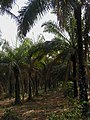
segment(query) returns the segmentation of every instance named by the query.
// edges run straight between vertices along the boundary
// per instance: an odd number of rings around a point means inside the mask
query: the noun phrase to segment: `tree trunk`
[[[51,78],[49,78],[48,83],[48,88],[51,89]]]
[[[9,99],[11,99],[13,92],[12,80],[12,76],[10,74],[9,83]]]
[[[19,81],[18,74],[15,74],[16,83],[15,84],[15,104],[19,104],[20,102],[20,85]]]
[[[38,96],[38,79],[36,74],[35,79],[35,96]]]
[[[44,82],[45,82],[44,85],[45,83],[44,92],[47,92],[47,82],[46,75],[44,79],[45,79]]]
[[[14,66],[14,70],[15,82],[15,104],[19,104],[20,102],[20,87],[19,74],[19,69],[17,65]]]
[[[31,83],[31,71],[29,71],[29,91],[28,96],[28,100],[31,100],[32,96]]]
[[[89,16],[90,12],[90,4],[87,3],[85,9],[86,13],[85,14],[85,24],[84,37],[85,50],[84,55],[85,63],[86,73],[88,74],[88,70],[89,70],[87,62],[88,62],[88,54],[89,48],[88,50],[89,40],[89,35],[88,35],[90,28],[90,14]],[[88,86],[89,84],[89,78],[87,82],[87,87],[90,87]],[[88,76],[89,75],[87,75],[87,76]]]
[[[86,76],[85,70],[83,56],[84,56],[83,53],[83,47],[82,36],[81,21],[81,6],[82,5],[78,4],[76,9],[75,10],[75,15],[77,27],[77,38],[78,42],[77,40],[78,48],[78,57],[79,61],[78,59],[79,65],[79,97],[81,102],[83,102],[83,110],[86,111],[87,109],[86,110],[87,106],[88,97],[87,94],[87,90],[86,79],[85,74]],[[87,102],[84,102],[85,101]]]
[[[75,99],[78,95],[77,83],[76,78],[76,58],[74,53],[71,57],[72,62],[73,66],[73,79],[74,91],[74,97]]]

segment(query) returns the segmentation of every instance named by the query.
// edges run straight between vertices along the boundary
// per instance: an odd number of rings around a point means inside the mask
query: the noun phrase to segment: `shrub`
[[[17,113],[8,109],[7,109],[1,119],[2,120],[20,120],[20,119]]]
[[[67,96],[71,98],[73,98],[74,94],[73,83],[72,81],[68,81],[66,85],[66,91],[65,89],[66,93],[66,97]]]
[[[82,108],[80,104],[79,104],[77,100],[76,101],[72,100],[71,99],[72,106],[71,104],[70,108],[65,110],[61,113],[57,115],[58,114],[51,114],[48,119],[49,120],[83,120],[81,119],[82,117],[81,110]]]

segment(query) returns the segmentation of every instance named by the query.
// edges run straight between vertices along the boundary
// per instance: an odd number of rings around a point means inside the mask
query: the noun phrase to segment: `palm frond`
[[[49,21],[44,23],[43,22],[42,28],[44,25],[44,32],[48,32],[53,34],[59,38],[66,39],[64,40],[69,41],[67,37],[65,36],[65,32],[64,28],[62,29],[60,28],[58,24],[53,21]]]
[[[0,7],[3,8],[7,8],[5,9],[10,8],[8,9],[12,8],[13,2],[14,4],[16,0],[0,0]]]
[[[16,22],[20,22],[19,21],[18,17],[11,12],[11,11],[4,7],[2,7],[4,8],[0,7],[0,14],[4,15],[5,13],[10,16],[12,16],[10,17],[16,20]]]
[[[26,34],[35,23],[37,21],[38,17],[41,17],[46,11],[47,10],[50,8],[50,2],[49,4],[48,0],[31,0],[33,1],[28,0],[28,2],[26,6],[22,7],[20,11],[19,12],[19,20],[20,20],[18,28],[18,34],[20,35],[21,34],[25,36]]]
[[[50,21],[43,23],[41,27],[44,27],[44,31],[42,32],[47,32],[52,33],[56,35],[59,35],[60,34],[60,30],[58,26],[55,22],[50,20]]]
[[[62,38],[60,40],[60,37],[56,36],[52,39],[52,41],[56,41],[59,49],[61,49],[62,47],[62,49],[66,48],[70,45],[70,41],[66,41],[66,39]]]

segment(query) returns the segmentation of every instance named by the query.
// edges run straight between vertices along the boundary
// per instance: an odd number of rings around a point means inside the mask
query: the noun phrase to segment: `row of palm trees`
[[[40,82],[39,86],[45,86],[44,89],[46,90],[44,90],[46,93],[47,88],[53,86],[55,87],[57,83],[63,80],[65,83],[66,84],[68,79],[70,79],[68,75],[69,73],[73,71],[73,77],[74,93],[74,97],[77,97],[78,93],[77,88],[76,73],[76,68],[75,64],[77,63],[76,55],[77,57],[77,49],[76,42],[74,41],[75,43],[69,39],[68,39],[60,32],[59,31],[59,26],[57,26],[52,22],[51,21],[44,24],[42,25],[45,26],[45,30],[54,33],[55,35],[55,36],[52,41],[48,41],[44,42],[44,37],[40,35],[39,42],[33,46],[33,44],[29,39],[25,39],[25,40],[21,45],[20,47],[15,49],[16,50],[12,50],[6,41],[3,43],[2,47],[3,53],[4,55],[1,54],[1,64],[3,63],[9,66],[8,68],[9,70],[9,74],[8,72],[9,78],[9,83],[8,83],[10,87],[9,92],[9,96],[12,97],[13,90],[12,89],[14,86],[15,88],[15,104],[20,103],[20,93],[22,92],[26,93],[24,92],[28,91],[29,96],[28,97],[29,101],[30,100],[32,96],[32,91],[31,93],[32,87],[35,94],[36,95],[38,95],[38,90],[37,81],[38,81],[35,76],[40,79],[39,77],[44,78],[39,81]],[[26,75],[28,80],[24,80],[27,84],[22,83],[24,82],[21,80],[26,78],[21,74],[23,73],[27,73]],[[27,86],[28,90],[25,91],[19,89],[22,89],[21,84],[20,86],[21,82],[23,86]],[[73,67],[70,68],[70,64],[71,62],[73,63]],[[13,84],[12,86],[13,80],[14,78],[15,80],[14,81],[15,87]],[[36,90],[34,90],[35,88],[35,84],[36,86]],[[64,78],[63,75],[63,74],[65,74]],[[32,79],[35,77],[35,80]],[[24,95],[23,93],[23,97],[24,99]],[[27,85],[29,83],[29,86]],[[7,76],[6,72],[5,73]],[[32,84],[33,82],[33,86]]]
[[[84,61],[84,52],[86,56],[87,56],[89,42],[89,31],[90,27],[89,20],[90,22],[89,11],[90,7],[89,5],[89,1],[87,0],[82,0],[84,1],[78,0],[56,0],[45,0],[47,1],[41,0],[31,0],[33,1],[28,0],[26,6],[22,7],[20,11],[19,12],[19,16],[17,17],[18,23],[18,35],[21,36],[26,36],[26,34],[31,28],[35,23],[37,21],[38,17],[42,17],[46,11],[48,11],[51,7],[57,15],[57,16],[59,23],[59,30],[58,32],[62,33],[65,31],[67,31],[72,42],[72,43],[66,39],[68,38],[64,38],[62,43],[57,45],[56,45],[54,49],[60,49],[60,47],[62,48],[62,52],[60,52],[60,54],[71,48],[71,50],[73,49],[72,53],[70,54],[71,60],[73,63],[73,73],[75,89],[76,87],[77,86],[75,78],[76,78],[76,62],[78,63],[78,67],[79,79],[78,83],[79,89],[79,97],[81,102],[86,101],[84,105],[85,111],[86,109],[88,100],[86,79],[85,66],[84,66],[87,61],[88,60]],[[13,2],[14,1],[10,0],[7,2],[3,0],[3,1],[0,2],[0,9],[5,12],[6,11],[8,12]],[[30,70],[31,72],[31,67],[37,59],[41,59],[41,58],[43,55],[43,49],[41,49],[40,55],[32,61],[31,60],[29,72]],[[45,42],[46,46],[47,46],[52,43],[53,45],[53,40],[51,43],[47,42]],[[50,31],[51,24],[50,22],[48,31]],[[54,51],[49,49],[53,46],[46,50],[52,52]],[[32,56],[32,52],[29,57],[29,61],[30,60]],[[67,44],[72,44],[72,47],[67,46]],[[64,37],[61,33],[60,38],[61,39]],[[56,37],[59,37],[57,32]],[[83,48],[84,46],[85,48],[85,53],[84,51]],[[85,13],[82,13],[83,9]],[[48,53],[44,53],[45,56]],[[77,93],[75,93],[75,96],[77,96]],[[58,44],[60,41],[61,40],[58,40]],[[47,31],[47,28],[44,30]],[[63,43],[65,43],[64,47],[63,44]],[[37,53],[35,49],[34,52],[36,52]],[[32,75],[30,74],[29,74],[30,76]],[[54,38],[57,39],[59,38]],[[77,62],[76,60],[77,57]],[[11,15],[13,15],[12,13]],[[52,30],[51,32],[53,32]],[[46,52],[45,50],[44,52]],[[85,57],[86,59],[87,57]],[[33,48],[32,49],[33,51]],[[76,90],[77,92],[77,89]]]
[[[33,95],[38,95],[38,91],[41,87],[42,88],[41,91],[44,87],[44,91],[46,92],[48,87],[53,86],[59,82],[60,80],[59,78],[60,74],[55,72],[58,70],[60,71],[62,58],[58,58],[61,56],[60,50],[63,54],[64,50],[60,48],[62,40],[61,42],[57,41],[57,40],[42,42],[38,43],[34,45],[30,41],[29,39],[25,40],[20,46],[20,47],[13,50],[10,47],[6,42],[2,45],[1,58],[0,56],[1,73],[0,71],[2,78],[1,76],[1,81],[2,87],[6,87],[6,90],[9,94],[10,99],[14,94],[15,93],[15,104],[21,103],[20,102],[20,95],[23,91],[23,99],[24,97],[24,93],[28,93],[28,99],[30,100],[32,97],[32,89],[33,91]],[[55,67],[53,64],[55,64],[56,65],[56,70],[51,68]],[[53,78],[50,77],[53,75]],[[62,42],[62,46],[64,45]],[[27,89],[26,91],[23,89]],[[9,86],[9,91],[8,89]],[[63,72],[65,72],[64,70]],[[25,86],[26,84],[26,88]],[[64,68],[65,70],[65,67]],[[62,75],[62,72],[61,73]],[[6,80],[3,80],[4,79]],[[5,83],[7,84],[4,84]],[[14,91],[15,89],[15,92]]]

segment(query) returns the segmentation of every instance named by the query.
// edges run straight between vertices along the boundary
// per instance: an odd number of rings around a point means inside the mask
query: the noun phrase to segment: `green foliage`
[[[82,108],[80,104],[79,105],[78,101],[74,101],[73,98],[71,102],[73,104],[71,108],[67,109],[66,109],[61,113],[57,115],[58,114],[52,114],[50,115],[48,120],[82,120],[82,119],[81,115],[82,116],[81,112],[81,108]]]
[[[67,82],[65,90],[66,94],[65,92],[66,96],[73,98],[74,94],[73,83],[74,82],[70,81],[68,82]]]
[[[35,23],[39,16],[40,17],[41,17],[45,11],[49,9],[49,5],[47,0],[41,0],[43,1],[37,0],[30,1],[28,0],[27,5],[21,8],[21,10],[19,12],[19,20],[20,20],[18,29],[19,33],[19,35],[22,34],[25,36],[26,36],[26,34]]]
[[[47,120],[58,120],[60,118],[59,115],[53,114],[49,117],[49,119]]]
[[[1,120],[20,120],[20,119],[17,113],[8,109],[7,109],[4,114],[4,116],[2,116]]]

